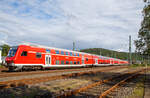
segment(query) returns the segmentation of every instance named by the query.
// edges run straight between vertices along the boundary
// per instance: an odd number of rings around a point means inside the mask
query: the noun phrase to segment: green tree
[[[144,18],[141,24],[141,27],[138,33],[138,40],[135,41],[136,49],[136,51],[142,54],[146,55],[150,55],[150,0],[142,0],[146,3],[144,8],[143,9],[143,13],[142,11]]]
[[[8,52],[10,48],[10,46],[6,44],[5,44],[1,46],[0,46],[2,49],[2,56],[7,56]]]

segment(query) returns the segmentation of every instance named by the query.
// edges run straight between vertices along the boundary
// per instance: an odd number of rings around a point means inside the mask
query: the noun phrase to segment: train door
[[[98,64],[98,59],[96,58],[95,60],[95,64]]]
[[[84,64],[84,57],[82,57],[82,64]]]
[[[113,60],[109,60],[112,62],[109,64],[114,64]]]
[[[51,65],[51,56],[49,55],[45,55],[45,64],[47,65]]]

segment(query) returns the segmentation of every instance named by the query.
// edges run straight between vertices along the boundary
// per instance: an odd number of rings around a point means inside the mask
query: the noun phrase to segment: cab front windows
[[[17,51],[17,48],[10,48],[10,49],[7,56],[10,57],[14,57]]]

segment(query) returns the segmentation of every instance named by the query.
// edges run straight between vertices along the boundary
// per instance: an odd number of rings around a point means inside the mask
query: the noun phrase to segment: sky
[[[76,49],[95,48],[102,48],[114,50],[119,51],[128,51],[129,35],[133,36],[132,37],[132,51],[136,50],[135,49],[134,42],[137,38],[141,23],[143,19],[142,12],[144,5],[143,0],[0,0],[0,45],[4,44],[8,44],[12,46],[17,45],[21,43],[32,43],[54,47],[68,49],[72,49],[73,43],[75,41]]]

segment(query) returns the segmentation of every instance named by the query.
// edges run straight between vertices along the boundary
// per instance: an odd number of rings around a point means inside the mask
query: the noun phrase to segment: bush
[[[4,67],[4,65],[3,67],[0,63],[0,68]]]
[[[145,67],[147,65],[145,64],[132,64],[131,67]],[[148,66],[150,66],[149,64]]]

